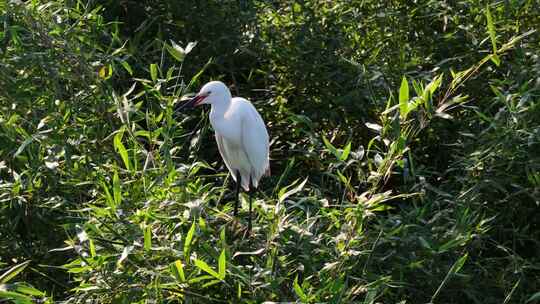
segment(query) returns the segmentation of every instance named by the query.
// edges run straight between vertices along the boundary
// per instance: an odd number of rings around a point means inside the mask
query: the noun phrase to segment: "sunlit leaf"
[[[31,261],[29,260],[24,262],[23,262],[13,266],[1,275],[0,276],[0,283],[6,283],[8,282],[20,273],[29,265]]]
[[[180,62],[183,61],[183,60],[185,56],[185,50],[173,41],[171,39],[171,45],[169,45],[166,43],[164,44],[166,48],[170,55],[178,61]]]
[[[131,168],[131,164],[129,159],[129,155],[123,143],[122,142],[124,131],[123,127],[121,130],[116,133],[114,137],[113,144],[115,149],[120,155],[126,169],[130,170]]]
[[[191,52],[193,48],[197,45],[197,42],[189,42],[187,46],[186,46],[184,50],[184,54],[186,54],[186,55]]]
[[[151,249],[152,241],[152,230],[150,225],[148,225],[144,230],[144,249],[148,251],[149,250]]]
[[[365,124],[368,128],[377,131],[375,132],[380,132],[382,130],[382,126],[378,124],[367,122]]]
[[[399,94],[400,115],[402,119],[406,119],[407,116],[409,111],[408,107],[409,95],[409,87],[408,82],[406,77],[404,76],[401,83]]]
[[[194,235],[196,226],[195,221],[194,221],[191,226],[191,227],[188,232],[185,239],[183,248],[184,254],[186,260],[186,264],[189,260],[189,254],[190,248]]]
[[[487,5],[486,6],[486,11],[487,25],[488,31],[490,38],[493,50],[493,53],[496,54],[497,52],[496,34],[495,27],[494,25],[492,16],[489,8],[489,4]]]
[[[346,161],[350,153],[351,149],[351,143],[350,140],[343,150],[341,154],[340,159],[342,161]]]
[[[293,288],[296,294],[300,299],[302,303],[308,303],[308,298],[307,296],[300,285],[298,283],[298,276],[296,276],[293,283]]]
[[[37,297],[41,297],[45,296],[45,293],[41,291],[26,283],[12,283],[14,284],[10,284],[4,285],[7,290],[13,291],[15,292],[33,296]],[[3,288],[1,284],[0,286],[0,290],[4,289]]]
[[[135,246],[125,246],[123,249],[122,253],[119,258],[117,262],[117,267],[121,267],[122,263],[126,260],[129,254],[133,251],[134,247]]]
[[[302,182],[294,188],[290,190],[286,191],[287,189],[287,187],[283,188],[280,192],[278,197],[280,197],[278,199],[280,203],[292,195],[302,190],[306,183],[308,179],[309,178],[305,178],[303,182]],[[293,182],[293,184],[291,186],[295,184]]]
[[[177,275],[179,276],[176,278],[180,280],[178,281],[185,282],[186,280],[186,278],[184,272],[184,268],[183,264],[181,260],[178,260],[174,262],[174,267]]]
[[[158,75],[158,69],[156,64],[152,63],[150,66],[151,79],[155,82],[157,81]]]
[[[14,300],[16,304],[30,304],[34,303],[33,299],[29,296],[25,295],[15,292],[11,291],[7,291],[7,287],[3,287],[0,283],[0,299],[10,299]]]
[[[226,274],[226,255],[225,250],[222,250],[221,254],[220,254],[218,267],[219,277],[222,281],[225,278]]]
[[[219,274],[215,271],[205,262],[201,260],[197,259],[195,259],[194,262],[195,266],[199,268],[207,273],[212,276],[219,280],[221,280],[221,278]]]

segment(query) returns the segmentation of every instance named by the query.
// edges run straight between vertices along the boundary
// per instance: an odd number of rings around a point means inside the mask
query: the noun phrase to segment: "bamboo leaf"
[[[197,267],[212,276],[219,280],[221,280],[221,278],[219,274],[215,271],[205,262],[201,260],[197,259],[195,259],[194,263],[196,267]]]
[[[118,132],[116,133],[114,137],[113,144],[115,149],[120,155],[123,161],[124,165],[127,170],[130,170],[131,166],[130,160],[129,159],[129,155],[125,147],[122,142],[123,134],[124,134],[124,130],[123,128]]]
[[[293,285],[293,287],[296,294],[300,299],[302,303],[306,303],[308,302],[308,298],[307,296],[300,285],[298,283],[298,276],[296,276]]]
[[[8,288],[4,288],[3,284],[0,284],[0,299],[10,299],[15,301],[15,303],[20,304],[32,304],[33,302],[32,298],[28,296],[15,292],[5,290]]]
[[[122,61],[120,62],[121,64],[124,68],[131,76],[133,75],[133,71],[131,66],[130,65],[127,61]]]
[[[400,115],[403,120],[407,117],[408,111],[409,90],[409,87],[408,82],[406,77],[404,75],[400,88],[399,95]]]
[[[185,50],[174,42],[175,41],[171,41],[171,44],[173,45],[168,45],[167,43],[163,44],[165,45],[165,47],[171,56],[177,60],[177,61],[182,62],[185,56]]]
[[[493,21],[493,20],[489,7],[489,5],[486,5],[486,9],[487,25],[488,33],[490,37],[494,54],[497,53],[496,34],[495,27]]]
[[[495,63],[495,65],[499,66],[500,64],[500,59],[497,54],[497,50],[496,33],[494,24],[492,16],[489,7],[489,5],[486,5],[486,9],[487,25],[488,32],[491,42],[493,50],[493,54],[494,55],[490,56],[490,60]]]
[[[173,273],[177,279],[178,280],[181,282],[185,282],[186,281],[183,264],[181,260],[178,260],[174,262],[173,267],[174,265],[173,271],[174,269]]]
[[[349,142],[345,147],[342,152],[340,158],[341,161],[346,161],[350,153],[351,149],[351,143],[349,140]]]
[[[306,179],[296,187],[286,192],[284,191],[288,188],[287,187],[283,188],[280,192],[278,196],[279,198],[279,202],[282,203],[285,199],[294,194],[302,190],[306,183],[308,179],[307,177]]]
[[[158,74],[157,65],[155,64],[151,64],[150,67],[151,78],[155,83],[157,80]]]
[[[327,136],[322,135],[323,142],[326,147],[335,157],[339,159],[340,155],[338,151],[330,142],[326,137]]]
[[[151,226],[149,225],[145,227],[144,234],[144,249],[148,251],[149,250],[151,249],[151,239],[152,233]]]
[[[102,181],[101,183],[100,183],[105,193],[105,202],[111,209],[115,210],[116,206],[113,196],[112,196],[108,187],[106,183]]]
[[[189,260],[189,252],[190,248],[193,238],[196,226],[194,221],[186,236],[184,243],[183,252],[184,250],[184,257],[186,258],[186,262],[190,261]]]
[[[122,197],[120,182],[119,176],[117,171],[114,172],[113,181],[113,194],[114,202],[115,206],[117,206],[121,203]]]
[[[225,249],[223,249],[220,255],[219,259],[218,268],[219,276],[221,280],[225,279],[226,273],[226,254]]]
[[[32,137],[30,137],[23,141],[23,142],[16,151],[13,156],[13,158],[15,158],[24,151],[24,149],[35,139]]]
[[[45,293],[41,291],[26,283],[14,283],[12,284],[7,284],[7,286],[6,286],[8,290],[13,291],[20,293],[37,297],[41,297],[45,296]]]
[[[0,283],[6,283],[23,271],[30,263],[31,261],[29,260],[24,262],[23,262],[16,265],[12,267],[1,275],[0,276]]]

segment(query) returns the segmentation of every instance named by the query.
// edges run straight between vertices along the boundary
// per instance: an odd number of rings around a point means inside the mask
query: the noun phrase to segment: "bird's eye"
[[[209,95],[213,92],[210,91],[208,91],[206,95]]]

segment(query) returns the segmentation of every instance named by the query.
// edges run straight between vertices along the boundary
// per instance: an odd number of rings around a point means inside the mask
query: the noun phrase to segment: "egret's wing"
[[[257,186],[258,181],[263,174],[268,170],[269,164],[269,137],[264,123],[261,117],[254,107],[249,102],[249,110],[246,110],[245,115],[243,115],[242,124],[242,149],[247,156],[252,166],[252,174],[254,186]]]
[[[231,173],[233,177],[233,178],[236,182],[236,174],[233,170],[229,161],[231,156],[229,154],[223,141],[224,141],[223,137],[216,132],[215,135],[216,140],[218,147],[218,149],[226,166]]]

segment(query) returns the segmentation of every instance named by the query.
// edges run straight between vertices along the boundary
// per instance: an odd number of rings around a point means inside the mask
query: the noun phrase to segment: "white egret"
[[[204,104],[211,104],[211,110],[209,116],[211,124],[215,132],[215,136],[219,151],[225,164],[236,183],[236,198],[234,210],[234,216],[238,213],[239,196],[240,186],[249,193],[249,214],[248,231],[251,231],[252,213],[252,193],[257,187],[262,175],[270,175],[269,160],[269,137],[263,120],[251,102],[244,98],[238,97],[233,98],[230,91],[225,84],[219,81],[213,81],[204,85],[196,96],[180,107],[193,107]]]

